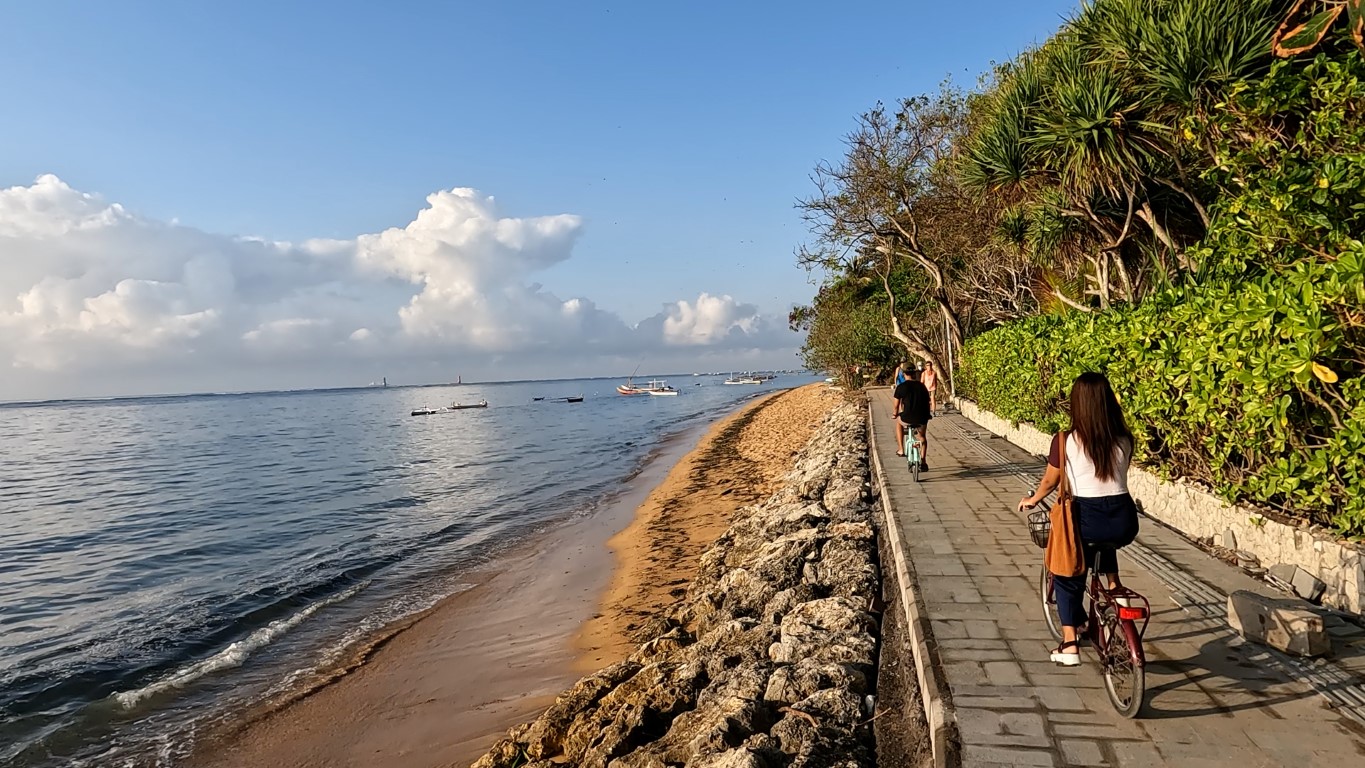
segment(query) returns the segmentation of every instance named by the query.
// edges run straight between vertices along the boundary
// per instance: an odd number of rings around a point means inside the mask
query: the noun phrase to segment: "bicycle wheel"
[[[1140,660],[1137,644],[1140,643],[1135,626],[1131,620],[1119,620],[1112,610],[1107,610],[1100,623],[1105,634],[1102,663],[1106,691],[1113,706],[1123,717],[1131,719],[1137,715],[1142,706],[1145,692],[1145,669]]]
[[[1052,576],[1047,569],[1046,565],[1041,565],[1040,570],[1039,591],[1042,608],[1050,632],[1054,640],[1061,641],[1063,637],[1062,628],[1062,623],[1053,588]]]

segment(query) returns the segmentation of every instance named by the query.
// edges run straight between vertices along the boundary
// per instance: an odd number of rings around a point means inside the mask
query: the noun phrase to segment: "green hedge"
[[[1139,459],[1170,476],[1183,476],[1206,482],[1229,501],[1252,501],[1353,534],[1365,533],[1365,494],[1359,493],[1365,473],[1365,388],[1349,323],[1360,323],[1365,305],[1365,246],[1359,244],[1332,262],[1302,262],[1283,274],[1268,274],[1257,280],[1171,289],[1135,307],[1098,314],[1076,313],[1035,317],[992,330],[967,342],[959,376],[959,389],[986,409],[1017,422],[1032,422],[1049,432],[1067,425],[1066,396],[1075,377],[1084,371],[1104,371],[1115,386],[1138,440]]]

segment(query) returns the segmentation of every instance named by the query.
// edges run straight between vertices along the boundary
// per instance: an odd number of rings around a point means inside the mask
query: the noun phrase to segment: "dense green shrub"
[[[1096,314],[1040,316],[992,330],[967,342],[958,387],[986,408],[1012,420],[1033,422],[1050,432],[1067,424],[1066,399],[1073,378],[1087,370],[1106,372],[1118,392],[1138,440],[1140,459],[1166,473],[1207,482],[1229,501],[1251,500],[1352,533],[1365,533],[1365,496],[1358,493],[1365,475],[1365,392],[1360,375],[1359,351],[1346,348],[1338,319],[1365,308],[1365,247],[1358,246],[1332,262],[1302,263],[1290,272],[1241,283],[1223,282],[1173,289],[1137,307]]]

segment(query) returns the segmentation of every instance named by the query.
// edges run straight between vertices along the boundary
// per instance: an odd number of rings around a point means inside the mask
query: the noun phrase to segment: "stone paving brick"
[[[1047,651],[1055,643],[1042,616],[1036,587],[1043,554],[1029,541],[1023,517],[1012,507],[1031,487],[1014,472],[1027,472],[1035,482],[1043,463],[1002,439],[964,439],[958,429],[980,434],[986,431],[956,415],[946,415],[930,422],[934,469],[916,485],[901,463],[883,465],[887,488],[922,595],[958,718],[964,768],[985,768],[990,765],[1094,765],[1124,768],[1215,765],[1236,768],[1280,765],[1341,767],[1365,765],[1365,728],[1328,708],[1308,686],[1254,660],[1254,651],[1229,632],[1223,616],[1208,613],[1120,555],[1125,583],[1151,599],[1155,613],[1143,645],[1149,653],[1147,706],[1137,720],[1121,719],[1108,700],[1093,649],[1085,648],[1081,667],[1059,669],[1048,662]],[[1146,522],[1138,540],[1173,563],[1214,562],[1167,529]],[[874,410],[877,450],[884,457],[895,452],[885,402]],[[1215,562],[1200,578],[1222,578]],[[887,392],[873,391],[873,400],[887,400]]]
[[[1101,724],[1069,724],[1055,723],[1052,728],[1053,732],[1062,737],[1090,738],[1094,739],[1117,738],[1121,737],[1121,732],[1115,725]]]
[[[981,662],[1002,661],[1013,662],[1014,658],[1013,652],[1005,645],[992,649],[971,649],[967,648],[957,649],[944,649],[944,656],[946,660],[965,660]]]
[[[1108,745],[1110,750],[1116,756],[1118,768],[1164,768],[1172,765],[1163,758],[1153,743],[1113,743]]]
[[[1025,678],[1023,670],[1016,661],[989,661],[981,663],[990,684],[1002,686],[1019,685],[1026,685],[1029,681]]]
[[[964,623],[960,621],[948,621],[933,619],[931,625],[935,638],[941,641],[956,638],[964,638],[968,637],[966,628]]]
[[[980,662],[968,661],[954,661],[950,659],[945,659],[944,666],[950,680],[967,685],[986,685],[990,683]]]
[[[1002,637],[999,626],[995,621],[975,619],[969,619],[962,622],[968,636],[975,639],[1001,639]]]
[[[963,750],[964,765],[973,766],[981,762],[995,763],[1014,766],[1057,766],[1059,762],[1052,752],[1048,751],[991,746],[979,746],[964,743]]]
[[[1090,712],[1082,701],[1080,695],[1074,688],[1046,685],[1040,685],[1034,688],[1033,693],[1044,708],[1052,712]]]
[[[1091,741],[1075,740],[1067,739],[1060,742],[1063,757],[1066,765],[1071,766],[1106,766],[1110,764],[1104,756],[1098,743]]]
[[[987,708],[1002,710],[1037,710],[1038,702],[1030,696],[1015,696],[994,694],[981,696],[955,694],[954,704],[959,707]]]
[[[1002,638],[950,638],[939,641],[940,647],[947,649],[982,650],[1000,650],[1009,652],[1011,646]]]

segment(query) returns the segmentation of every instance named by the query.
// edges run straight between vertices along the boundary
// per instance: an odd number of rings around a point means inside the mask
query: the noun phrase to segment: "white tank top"
[[[1116,458],[1114,477],[1108,480],[1099,480],[1095,474],[1095,466],[1083,449],[1083,445],[1074,434],[1068,434],[1066,448],[1067,470],[1073,497],[1090,498],[1120,495],[1128,493],[1127,476],[1132,450],[1131,442],[1127,440],[1120,440],[1120,444],[1115,448]]]

